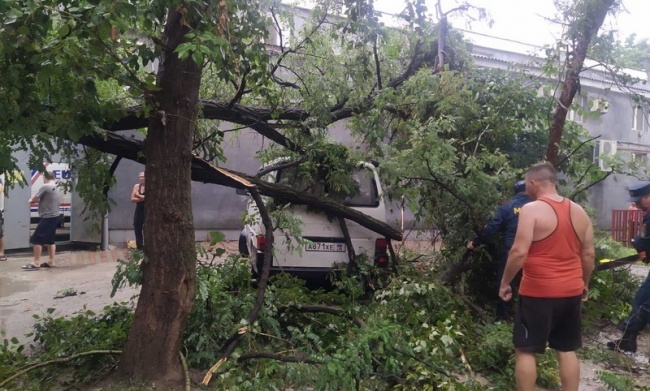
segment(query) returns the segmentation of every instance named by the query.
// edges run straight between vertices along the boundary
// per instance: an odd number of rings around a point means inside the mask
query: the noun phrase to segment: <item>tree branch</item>
[[[373,54],[375,62],[376,73],[377,81],[377,88],[378,90],[382,90],[383,86],[382,85],[382,81],[380,64],[377,47],[377,41],[380,35],[376,34],[374,42],[373,40]]]
[[[573,201],[577,195],[584,191],[585,191],[599,183],[603,181],[611,175],[615,173],[613,169],[609,171],[604,175],[604,176],[596,181],[581,189],[576,190],[569,198]],[[590,168],[594,165],[593,164],[589,166],[585,172],[585,175],[583,175],[583,179],[586,174],[589,168]]]
[[[349,276],[357,269],[356,260],[356,255],[354,249],[348,229],[344,218],[337,216],[340,228],[343,235],[348,252],[348,259],[347,272]]]
[[[272,250],[274,238],[273,237],[273,227],[272,220],[265,205],[263,200],[255,187],[251,187],[249,190],[257,206],[265,228],[265,238],[263,267],[261,273],[255,303],[248,316],[247,323],[249,325],[253,324],[257,318],[264,302],[264,297],[270,273]],[[207,386],[216,370],[228,359],[238,344],[243,334],[247,332],[249,326],[243,326],[228,339],[224,345],[223,352],[216,364],[212,366],[204,378],[203,384]]]
[[[303,157],[299,159],[294,161],[282,163],[272,165],[262,169],[255,175],[258,177],[262,177],[267,174],[271,172],[289,168],[297,166],[305,162],[307,157]]]
[[[246,86],[246,78],[249,73],[250,73],[251,69],[247,66],[242,75],[240,84],[237,89],[237,91],[235,95],[231,101],[229,103],[230,106],[240,102],[242,97],[244,94]]]
[[[294,356],[287,356],[275,353],[267,352],[248,352],[240,355],[237,360],[239,362],[252,359],[271,359],[283,362],[304,363],[315,365],[322,364],[322,362],[309,358],[305,353],[299,353]]]
[[[120,350],[95,350],[91,351],[75,354],[71,356],[61,358],[53,359],[48,361],[37,363],[26,368],[16,373],[0,383],[0,387],[3,387],[8,384],[15,379],[28,373],[36,369],[50,365],[55,364],[63,363],[82,357],[90,355],[103,354],[113,354],[118,355],[123,352]]]
[[[283,202],[310,206],[329,214],[343,217],[356,222],[365,227],[390,239],[402,240],[401,232],[384,222],[380,221],[357,210],[348,207],[328,197],[321,197],[302,192],[298,192],[290,187],[265,181],[249,175],[214,166],[209,162],[197,156],[193,156],[191,165],[192,173],[192,180],[240,189],[248,189],[255,186],[261,194],[272,197]],[[91,147],[103,152],[115,155],[144,164],[145,159],[142,153],[144,143],[138,140],[130,139],[112,132],[108,132],[104,135],[88,135],[80,138],[76,143]]]
[[[277,307],[281,311],[286,309],[290,309],[298,312],[307,313],[325,313],[335,315],[347,315],[346,311],[340,307],[336,306],[316,305],[281,305]],[[361,328],[365,327],[365,323],[360,319],[356,316],[350,315],[352,320],[357,326]]]
[[[304,46],[304,44],[310,40],[313,35],[317,32],[325,21],[327,17],[327,12],[324,12],[323,15],[319,21],[305,37],[297,44],[295,48],[291,48],[287,50],[281,45],[282,52],[271,70],[271,74],[274,75],[283,60],[287,55],[291,53],[295,53]],[[281,39],[281,31],[279,23],[277,19],[273,7],[271,10],[273,19],[276,24],[279,34]]]
[[[595,140],[601,137],[601,135],[600,135],[589,138],[581,143],[565,157],[556,164],[559,168],[563,163],[569,159],[581,148],[587,143]]]

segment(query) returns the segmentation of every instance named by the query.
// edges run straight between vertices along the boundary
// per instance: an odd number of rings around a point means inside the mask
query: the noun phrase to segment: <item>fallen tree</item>
[[[256,177],[214,166],[209,162],[197,156],[193,156],[191,164],[192,180],[205,183],[210,183],[244,190],[248,187],[239,179],[242,178],[254,185],[262,195],[269,196],[277,200],[297,204],[302,204],[322,210],[326,213],[345,218],[353,221],[392,240],[402,241],[402,235],[400,231],[385,223],[331,199],[296,191],[290,187],[268,182]],[[109,131],[106,135],[84,136],[79,139],[78,143],[100,151],[144,164],[146,160],[142,153],[144,146],[144,142],[117,134]]]

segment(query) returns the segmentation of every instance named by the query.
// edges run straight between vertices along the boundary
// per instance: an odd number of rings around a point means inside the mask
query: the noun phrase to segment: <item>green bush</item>
[[[515,389],[515,351],[512,342],[512,326],[502,322],[477,326],[477,341],[468,352],[468,358],[478,371],[490,380],[494,389]],[[537,383],[546,388],[555,388],[559,383],[559,376],[555,352],[550,349],[546,349],[545,353],[537,355]]]
[[[26,336],[33,336],[35,344],[27,346],[19,345],[15,338],[11,341],[4,340],[0,352],[0,381],[4,381],[17,372],[38,363],[69,357],[84,352],[100,350],[119,350],[126,340],[126,336],[132,321],[132,309],[124,304],[115,304],[105,307],[103,313],[98,315],[89,310],[69,318],[54,318],[50,316],[54,309],[48,309],[46,317],[34,316],[37,321],[34,327],[34,332]],[[65,363],[67,370],[62,371],[61,366],[49,365],[29,372],[12,382],[13,389],[32,389],[37,390],[46,389],[63,380],[70,388],[78,387],[114,367],[117,362],[117,355],[101,354],[93,354],[74,359]],[[24,355],[26,350],[30,351],[29,356]]]
[[[626,266],[614,269],[593,273],[589,286],[589,299],[585,304],[583,325],[588,331],[592,329],[604,320],[617,324],[627,317],[631,308],[630,304],[640,283],[640,278],[630,273]],[[594,242],[597,263],[603,259],[616,259],[636,253],[634,249],[624,247],[621,243],[614,241],[608,233],[597,234]]]

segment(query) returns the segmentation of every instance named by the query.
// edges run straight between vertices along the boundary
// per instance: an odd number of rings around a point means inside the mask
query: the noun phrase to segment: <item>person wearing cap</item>
[[[623,336],[618,340],[607,342],[607,348],[617,351],[636,352],[637,348],[637,339],[638,335],[650,321],[650,272],[645,280],[638,289],[632,302],[632,309],[626,321],[623,326]],[[644,262],[648,263],[647,254],[650,254],[650,212],[650,183],[644,182],[628,188],[630,197],[628,201],[634,202],[636,206],[644,212],[643,222],[644,228],[644,236],[637,235],[633,241],[633,246],[640,254]]]
[[[521,180],[514,184],[514,197],[500,206],[494,216],[487,224],[481,233],[467,243],[467,248],[472,251],[481,244],[490,240],[500,233],[502,246],[498,255],[498,268],[496,284],[497,299],[496,310],[496,316],[498,320],[502,320],[506,319],[507,303],[502,300],[498,297],[498,287],[503,275],[509,251],[512,247],[517,229],[519,213],[522,207],[531,200],[526,194],[525,181]],[[515,289],[518,285],[519,279],[515,278],[512,284]]]

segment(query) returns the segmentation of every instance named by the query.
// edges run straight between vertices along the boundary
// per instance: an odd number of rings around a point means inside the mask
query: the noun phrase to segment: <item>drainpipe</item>
[[[103,218],[102,221],[102,228],[101,243],[100,248],[103,252],[104,251],[108,249],[109,234],[108,215],[107,213]]]
[[[108,213],[102,218],[102,231],[100,248],[103,252],[108,249],[109,237]],[[114,173],[122,158],[121,156],[117,156],[109,169],[109,173],[111,177],[115,174]],[[108,197],[109,185],[105,184],[103,191],[104,198],[108,203]]]

